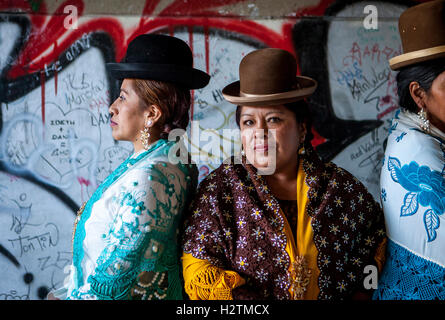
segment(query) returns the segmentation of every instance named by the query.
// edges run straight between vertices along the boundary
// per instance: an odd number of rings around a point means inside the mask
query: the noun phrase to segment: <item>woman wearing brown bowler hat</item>
[[[377,263],[374,259],[378,247],[385,235],[381,209],[361,183],[346,171],[331,163],[323,163],[310,144],[312,137],[308,105],[304,99],[313,93],[317,84],[312,78],[296,76],[297,68],[295,58],[285,50],[268,48],[254,51],[242,58],[239,69],[240,80],[225,87],[223,93],[226,100],[237,105],[236,119],[240,129],[244,155],[239,159],[232,157],[202,181],[188,213],[183,240],[184,253],[182,258],[185,290],[191,299],[344,299],[357,297],[363,291],[364,266]]]
[[[388,237],[387,258],[377,289],[374,294],[373,299],[398,300],[425,300],[436,299],[445,300],[445,228],[444,223],[445,197],[445,0],[428,2],[410,8],[403,12],[399,19],[399,29],[404,53],[389,60],[392,70],[398,70],[397,81],[400,110],[395,115],[389,133],[383,166],[381,170],[381,181],[382,201]]]
[[[177,230],[187,199],[195,189],[197,169],[192,165],[174,164],[169,161],[169,154],[176,142],[167,140],[169,132],[176,128],[186,129],[189,121],[190,89],[205,87],[210,77],[205,73],[192,67],[193,61],[191,50],[185,42],[177,38],[161,35],[148,34],[139,36],[129,43],[124,60],[120,63],[108,63],[112,76],[123,81],[119,96],[110,107],[112,136],[117,140],[132,141],[135,151],[113,172],[101,184],[79,212],[73,234],[73,260],[70,273],[64,287],[51,294],[58,299],[98,299],[103,300],[134,299],[182,299],[182,285],[180,281],[180,265],[177,248]]]

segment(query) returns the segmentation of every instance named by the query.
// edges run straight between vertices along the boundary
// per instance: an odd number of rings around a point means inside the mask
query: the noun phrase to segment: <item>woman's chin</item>
[[[270,166],[275,162],[271,160],[273,159],[269,159],[269,157],[263,156],[261,157],[257,156],[252,159],[250,159],[248,158],[249,163],[253,165],[256,169],[262,169],[264,170],[270,168]]]

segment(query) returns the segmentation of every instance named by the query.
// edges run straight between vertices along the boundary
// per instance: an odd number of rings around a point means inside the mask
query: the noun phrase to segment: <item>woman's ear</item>
[[[307,130],[306,123],[304,122],[297,124],[299,125],[300,133],[299,135],[300,139],[299,143],[302,144],[305,140],[307,132]]]
[[[426,93],[424,89],[420,87],[419,83],[414,81],[409,84],[409,88],[410,94],[413,100],[417,105],[420,109],[422,109],[426,107],[425,101],[426,95]]]
[[[159,126],[159,123],[162,117],[162,111],[160,107],[156,105],[150,105],[149,107],[148,105],[146,112],[144,112],[144,117],[146,120],[146,122],[151,121],[152,124],[154,125],[158,124]]]

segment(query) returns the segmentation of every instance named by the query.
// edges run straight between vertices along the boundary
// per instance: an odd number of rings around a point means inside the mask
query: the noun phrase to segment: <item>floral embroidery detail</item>
[[[244,196],[240,197],[239,196],[236,202],[236,207],[239,209],[244,208],[247,203]]]
[[[253,231],[251,235],[255,237],[256,240],[263,239],[264,233],[260,228],[261,227],[257,227],[259,228],[253,229]]]
[[[217,243],[222,241],[222,237],[220,232],[219,230],[215,230],[211,233],[210,237]]]
[[[261,212],[260,210],[256,208],[257,209],[252,209],[252,214],[251,212],[252,217],[253,217],[257,220],[261,218]]]
[[[337,207],[342,207],[343,202],[342,201],[340,197],[336,197],[334,201]]]
[[[169,184],[165,186],[165,193],[170,197],[175,193],[175,189],[174,184]]]
[[[334,179],[330,182],[329,186],[330,184],[330,187],[335,188],[339,187],[338,186],[338,184],[336,180]]]
[[[321,262],[323,266],[325,266],[329,265],[331,261],[329,260],[331,259],[327,256],[323,256],[325,257],[321,259]]]
[[[225,193],[224,194],[223,199],[224,199],[226,203],[228,203],[232,201],[233,197],[232,198],[229,194]]]
[[[352,192],[353,190],[353,184],[348,182],[347,181],[344,185],[344,188],[346,192]]]
[[[241,237],[237,240],[236,244],[237,243],[238,248],[245,248],[243,247],[247,246],[247,241],[246,237]]]
[[[353,264],[356,265],[360,266],[362,263],[360,258],[355,258],[353,259],[352,260]]]
[[[205,194],[204,193],[201,197],[201,202],[207,202],[208,198],[209,197]]]
[[[409,164],[402,167],[400,161],[394,157],[389,157],[388,162],[388,167],[393,181],[398,183],[409,192],[405,195],[401,209],[400,216],[409,216],[413,215],[418,211],[419,205],[431,208],[424,212],[424,217],[423,219],[429,242],[435,241],[437,235],[436,231],[439,227],[440,222],[439,217],[445,210],[445,189],[443,186],[445,183],[443,178],[441,172],[432,170],[426,166],[420,166],[414,160]]]
[[[285,245],[285,238],[284,234],[273,234],[271,238],[272,244],[275,246],[279,247],[283,246],[284,243]]]
[[[320,289],[324,289],[328,287],[331,283],[330,276],[326,275],[320,275],[319,280]]]
[[[282,289],[287,287],[288,286],[287,277],[283,275],[280,275],[276,277],[274,281],[278,287],[282,288]]]
[[[342,214],[342,218],[343,224],[348,224],[349,220],[348,215],[346,214]]]
[[[226,239],[231,240],[232,238],[232,231],[231,233],[230,229],[224,229],[224,237],[225,235]]]
[[[350,238],[349,239],[349,234],[345,233],[344,233],[342,237],[342,239],[343,239],[345,244],[347,244]]]
[[[258,249],[254,249],[254,252],[253,257],[256,258],[257,261],[261,261],[265,259],[265,251],[264,251],[260,248]]]
[[[197,209],[193,211],[193,217],[196,217],[201,216],[201,211],[198,209]]]
[[[339,227],[337,225],[333,225],[331,226],[330,227],[330,232],[334,233],[335,236],[339,231]]]
[[[145,210],[146,210],[146,208],[143,201],[139,201],[141,202],[133,202],[133,208],[131,212],[136,214],[139,215]]]
[[[213,192],[216,188],[216,183],[212,183],[214,182],[210,183],[206,186],[206,190],[209,191]]]
[[[224,211],[223,215],[226,219],[229,223],[232,219],[232,214],[228,211]]]
[[[270,209],[274,208],[274,204],[272,200],[267,200],[266,203],[266,207]]]
[[[270,219],[270,222],[273,227],[278,227],[280,225],[281,221],[278,217],[274,217]]]
[[[265,270],[261,268],[262,269],[257,270],[255,273],[256,277],[260,282],[264,282],[267,281],[268,277],[268,274],[269,273],[265,272]]]
[[[208,218],[206,218],[200,222],[200,227],[205,230],[207,229],[211,229],[212,224]]]
[[[284,266],[282,265],[284,264],[286,260],[285,257],[284,257],[280,254],[277,255],[277,256],[273,258],[273,262],[274,260],[276,264],[280,266]]]
[[[334,251],[338,252],[337,253],[341,251],[341,246],[339,242],[337,240],[334,244]]]
[[[247,258],[240,257],[238,262],[238,266],[239,265],[241,269],[245,270],[246,268],[249,264],[247,261]]]
[[[241,228],[243,228],[246,223],[245,219],[244,217],[240,217],[237,222],[237,225]]]
[[[319,239],[320,247],[325,248],[327,246],[328,242],[326,241],[326,237],[324,236],[320,236],[320,241]]]
[[[356,277],[352,272],[348,272],[348,275],[347,275],[350,281],[355,281]]]
[[[343,263],[341,261],[337,261],[336,264],[336,269],[338,272],[342,272],[344,270],[343,267]]]
[[[337,289],[341,292],[346,291],[346,286],[347,286],[345,282],[343,281],[339,282],[337,284]]]

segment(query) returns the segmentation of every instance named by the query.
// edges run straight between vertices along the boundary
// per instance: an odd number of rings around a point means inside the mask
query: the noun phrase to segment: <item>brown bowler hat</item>
[[[287,51],[281,49],[267,48],[253,51],[244,57],[240,63],[239,70],[239,74],[240,80],[227,85],[222,91],[224,98],[228,101],[234,104],[248,106],[275,105],[283,104],[303,99],[311,95],[315,90],[317,86],[317,82],[309,77],[296,76],[297,66],[295,58]]]
[[[409,8],[400,15],[399,22],[399,31],[402,42],[403,54],[392,58],[389,61],[391,69],[396,70],[406,66],[421,62],[440,58],[445,56],[445,0],[441,0],[423,3]]]

